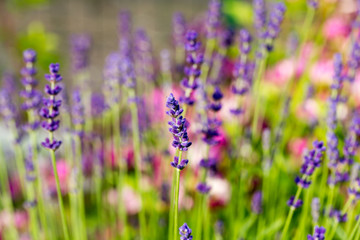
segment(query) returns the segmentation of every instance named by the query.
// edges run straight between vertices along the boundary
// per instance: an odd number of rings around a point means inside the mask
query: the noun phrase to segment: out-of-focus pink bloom
[[[333,73],[334,75],[333,64],[333,60],[321,60],[314,64],[315,65],[311,68],[310,75],[310,79],[312,83],[317,84],[322,84],[329,85],[332,83]]]
[[[222,72],[222,76],[223,75],[225,79],[231,78],[233,77],[234,67],[234,61],[230,59],[226,58],[225,58],[223,62],[222,69],[221,68]]]
[[[160,186],[162,183],[162,168],[161,170],[162,162],[162,156],[158,154],[156,154],[156,155],[152,157],[152,163],[154,174],[154,182],[156,186]]]
[[[266,81],[268,81],[275,84],[276,85],[280,86],[284,86],[288,80],[294,76],[295,72],[295,61],[292,59],[285,59],[276,64],[276,65],[266,72],[265,77]]]
[[[58,160],[56,164],[57,168],[57,172],[59,177],[60,187],[62,192],[65,193],[68,191],[68,182],[70,175],[70,167],[65,160]],[[47,180],[47,183],[50,189],[50,191],[55,193],[56,191],[56,185],[55,178],[53,172],[53,170],[51,166],[48,167],[46,176]]]
[[[210,147],[210,155],[211,157],[219,160],[223,158],[222,157],[224,150],[226,147],[228,143],[225,132],[221,129],[219,131],[219,136],[215,138],[218,142],[219,143],[215,145]]]
[[[331,40],[332,39],[340,37],[346,37],[350,34],[351,30],[351,28],[347,21],[343,18],[339,17],[335,17],[328,19],[325,24],[323,30],[324,37]]]
[[[360,93],[359,95],[360,89],[360,75],[359,71],[356,75],[355,80],[352,84],[351,88],[351,92],[353,96],[357,107],[359,107],[360,105]]]
[[[117,190],[113,189],[111,189],[107,192],[106,196],[106,200],[108,204],[114,207],[116,207],[118,200],[118,195]]]
[[[9,212],[5,210],[4,210],[0,212],[0,231],[5,228],[9,227],[12,221],[13,217],[10,213],[11,212]]]
[[[229,202],[231,195],[231,189],[230,185],[228,181],[222,178],[218,177],[212,177],[207,179],[208,184],[211,188],[209,193],[210,197],[210,203],[211,207],[223,206],[227,204]]]
[[[320,108],[318,102],[313,99],[307,99],[302,106],[300,106],[297,110],[297,116],[309,122],[311,122],[317,120],[319,116],[320,112]]]
[[[307,147],[307,140],[304,138],[297,138],[292,140],[291,140],[288,146],[289,151],[297,158],[300,158]]]
[[[151,92],[149,97],[148,99],[150,100],[149,113],[151,121],[155,122],[153,123],[163,122],[165,118],[166,114],[165,115],[166,109],[166,107],[164,103],[166,96],[161,88],[156,88]]]
[[[14,199],[18,198],[20,196],[21,192],[21,185],[20,180],[17,174],[12,174],[10,180],[9,180],[11,196]]]
[[[120,200],[125,206],[126,212],[131,215],[135,214],[139,212],[141,208],[141,200],[138,194],[131,187],[127,186],[126,186],[122,189],[121,196],[121,200]],[[112,189],[108,191],[106,195],[106,199],[109,205],[116,207],[117,207],[119,199],[117,190],[113,189]]]
[[[21,210],[14,212],[14,217],[15,225],[18,229],[23,230],[25,230],[27,228],[28,224],[29,221],[27,212],[22,210]]]
[[[297,62],[296,71],[296,76],[297,78],[301,76],[304,71],[309,60],[311,56],[313,49],[314,48],[312,43],[306,43],[303,48],[299,58]]]
[[[137,213],[140,211],[141,207],[141,200],[138,194],[130,187],[127,186],[123,188],[122,193],[122,200],[125,205],[125,206],[127,213],[132,215]]]

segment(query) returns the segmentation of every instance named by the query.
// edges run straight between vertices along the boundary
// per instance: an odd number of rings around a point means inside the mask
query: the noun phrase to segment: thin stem
[[[340,214],[346,214],[351,205],[351,204],[354,199],[353,195],[351,195],[348,199],[343,208],[344,209],[342,209]],[[326,239],[332,240],[335,235],[339,222],[337,218],[335,222],[335,223],[332,228],[332,230],[329,234],[329,235]]]
[[[45,236],[46,239],[50,239],[49,234],[47,221],[45,211],[44,200],[42,192],[42,181],[39,169],[38,157],[37,142],[36,132],[32,130],[30,131],[30,135],[32,146],[32,152],[34,168],[35,168],[36,178],[35,183],[37,199],[37,205],[41,224],[43,228]],[[30,124],[34,122],[31,117],[29,120]],[[29,114],[29,118],[31,116],[30,112]]]
[[[360,227],[359,229],[360,225],[360,217],[359,217],[354,228],[353,229],[350,236],[349,240],[352,240],[355,235],[356,233],[356,235],[355,239],[359,239],[360,233]]]
[[[76,157],[78,173],[78,179],[79,189],[78,187],[79,195],[78,193],[79,208],[81,233],[81,238],[83,239],[87,239],[86,226],[86,222],[84,192],[84,183],[82,167],[82,142],[80,138],[80,136],[76,136]],[[78,132],[82,131],[82,127],[80,125],[76,127]]]
[[[55,178],[56,186],[57,193],[60,211],[60,215],[64,234],[64,239],[66,240],[70,240],[68,230],[66,224],[65,214],[64,209],[62,196],[59,179],[56,162],[55,150],[50,150],[52,164],[53,166],[53,170]],[[54,133],[50,132],[50,139],[51,143],[53,139],[53,134]]]
[[[146,219],[145,218],[144,203],[142,195],[141,181],[142,177],[141,170],[141,157],[140,134],[139,127],[138,114],[138,110],[137,105],[135,101],[132,101],[130,105],[131,116],[132,120],[133,143],[134,150],[135,168],[135,174],[137,190],[140,194],[142,201],[142,206],[139,213],[140,230],[140,234],[141,240],[145,238]],[[131,88],[130,90],[129,88],[129,98],[134,100],[135,96],[135,90]]]
[[[173,233],[174,235],[173,228],[174,230],[173,226],[174,222],[173,223],[174,217],[173,219],[174,213],[174,207],[175,189],[176,176],[175,172],[172,176],[171,192],[170,199],[169,219],[168,239],[173,239]],[[179,150],[177,147],[175,155],[178,156],[179,152]]]
[[[176,168],[175,171],[176,176],[175,178],[174,201],[174,216],[173,235],[173,239],[176,240],[178,239],[178,234],[176,234],[178,227],[178,212],[179,196],[180,178],[180,169]],[[182,155],[182,151],[179,151],[179,161],[181,161]]]
[[[286,237],[290,223],[292,219],[292,217],[296,208],[293,206],[291,206],[290,209],[289,214],[288,214],[284,228],[282,232],[281,240],[286,239]],[[302,189],[302,187],[298,187],[298,189],[295,196],[293,203],[296,204],[300,196]]]
[[[257,137],[258,133],[257,134],[258,121],[260,109],[260,102],[261,100],[259,91],[260,89],[260,84],[263,74],[265,70],[267,58],[267,54],[264,50],[263,55],[263,57],[261,58],[256,76],[254,85],[253,90],[253,95],[255,98],[255,103],[254,116],[252,124],[252,138],[254,139]]]
[[[114,107],[113,111],[114,143],[115,148],[117,152],[116,153],[118,160],[119,171],[117,188],[118,196],[120,196],[121,198],[122,191],[124,184],[126,171],[126,164],[124,164],[120,150],[121,149],[120,128],[120,106],[119,104]],[[118,201],[118,213],[123,225],[123,230],[121,234],[124,240],[129,239],[127,221],[127,217],[126,210],[122,201]]]
[[[18,239],[18,234],[16,229],[15,222],[13,218],[14,214],[14,207],[12,201],[12,199],[10,193],[10,187],[7,169],[7,163],[5,159],[4,160],[3,150],[4,149],[0,148],[0,185],[4,187],[1,189],[3,190],[2,195],[4,208],[8,210],[12,217],[9,231],[12,238],[13,239]]]

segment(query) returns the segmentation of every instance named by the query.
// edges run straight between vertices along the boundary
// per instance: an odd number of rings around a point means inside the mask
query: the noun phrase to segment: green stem
[[[146,230],[145,207],[145,202],[143,201],[141,183],[142,176],[141,175],[141,155],[140,136],[139,127],[138,114],[138,110],[137,105],[135,101],[132,101],[130,105],[131,116],[132,122],[133,144],[134,149],[135,169],[135,174],[137,190],[140,194],[142,201],[142,206],[139,213],[140,233],[141,240],[142,239],[144,239],[146,235],[145,228]],[[135,90],[131,88],[130,90],[129,88],[129,97],[130,99],[134,99],[136,95],[135,94]]]
[[[287,234],[290,223],[292,219],[292,217],[296,208],[292,206],[291,205],[289,213],[287,217],[283,231],[282,230],[281,240],[286,239]],[[294,202],[295,205],[300,196],[302,189],[302,187],[298,187],[298,189],[297,191],[293,202]]]
[[[342,209],[340,214],[346,214],[350,207],[352,203],[352,202],[354,199],[353,195],[351,195],[348,199],[343,208],[344,209]],[[331,230],[332,230],[329,234],[329,236],[325,239],[329,240],[332,240],[335,235],[339,222],[337,219],[336,219],[334,224]]]
[[[355,236],[358,236],[354,239],[358,239],[359,237],[360,231],[358,231],[360,226],[360,217],[359,217],[352,231],[348,240],[352,240],[356,233],[357,231],[357,235]]]
[[[39,169],[38,155],[37,146],[37,139],[36,132],[32,130],[30,132],[30,136],[32,145],[32,149],[33,163],[35,168],[36,178],[35,183],[37,199],[37,205],[41,224],[43,228],[45,236],[45,239],[50,239],[50,236],[46,217],[45,210],[44,199],[42,191],[42,181]],[[31,121],[30,119],[30,123],[33,123],[32,119]]]
[[[29,207],[30,222],[31,234],[33,239],[40,239],[38,230],[39,228],[37,218],[37,214],[35,206],[33,205],[35,202],[35,196],[34,187],[32,182],[28,182],[26,185],[27,191],[27,198],[29,202],[29,204],[28,209]]]
[[[64,235],[64,239],[66,240],[70,240],[68,230],[66,224],[65,214],[64,209],[62,196],[59,179],[56,162],[55,150],[50,150],[52,165],[53,165],[53,169],[56,185],[57,194],[58,198],[59,206],[60,210],[60,214],[62,225]],[[51,131],[50,136],[50,140],[52,143],[53,139],[53,134]]]
[[[171,192],[170,199],[169,219],[168,237],[168,239],[173,239],[173,233],[174,235],[173,228],[174,230],[173,226],[174,222],[173,223],[174,217],[173,219],[174,213],[174,206],[175,188],[176,180],[176,176],[175,172],[172,176]],[[175,155],[178,156],[179,152],[179,150],[177,147]]]
[[[252,124],[252,138],[255,139],[258,135],[257,131],[259,114],[260,110],[260,105],[261,97],[259,92],[260,88],[260,84],[263,74],[265,70],[267,58],[267,54],[264,50],[263,55],[263,56],[260,60],[260,61],[256,76],[253,91],[253,95],[255,98],[255,103],[254,116]]]
[[[4,158],[3,151],[3,150],[0,146],[0,183],[3,187],[2,189],[3,191],[1,196],[3,197],[3,202],[4,208],[8,210],[12,217],[12,221],[11,222],[9,231],[12,238],[13,239],[19,239],[15,224],[15,222],[13,218],[14,216],[14,207],[12,201],[12,199],[10,193],[10,186],[7,169],[7,163]]]
[[[173,239],[176,240],[178,239],[177,228],[178,230],[178,212],[179,196],[180,178],[180,169],[176,168],[175,171],[176,176],[175,178],[174,201],[174,218],[173,233]],[[182,151],[179,151],[179,161],[181,161],[182,153]]]
[[[78,172],[78,182],[79,188],[78,186],[78,191],[79,211],[80,222],[79,227],[80,225],[81,238],[83,239],[87,239],[86,226],[85,202],[84,195],[84,180],[82,168],[82,142],[79,136],[76,136],[76,160]],[[76,126],[78,132],[79,132],[83,130],[81,126],[79,125],[80,126]]]

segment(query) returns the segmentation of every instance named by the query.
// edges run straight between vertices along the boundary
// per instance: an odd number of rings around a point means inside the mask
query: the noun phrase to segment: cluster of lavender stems
[[[222,1],[210,0],[208,11],[203,23],[203,30],[187,23],[181,13],[175,14],[173,20],[175,60],[176,68],[171,68],[172,54],[169,50],[163,50],[161,56],[161,80],[162,92],[169,94],[166,100],[167,114],[171,118],[168,123],[175,153],[168,167],[173,170],[173,181],[170,193],[168,240],[177,240],[201,239],[223,238],[236,239],[245,238],[250,228],[255,225],[257,240],[263,240],[273,226],[282,227],[281,240],[290,238],[291,225],[296,209],[302,207],[298,225],[294,238],[314,240],[335,239],[341,224],[348,221],[342,232],[351,240],[360,238],[360,217],[356,216],[360,197],[360,180],[356,166],[360,132],[360,116],[355,109],[347,117],[352,116],[351,124],[344,128],[338,117],[340,105],[347,103],[341,92],[345,85],[353,83],[360,64],[360,47],[358,35],[353,41],[348,60],[343,62],[340,53],[334,56],[334,80],[331,86],[327,122],[326,143],[314,141],[312,150],[307,152],[299,174],[295,179],[298,191],[286,201],[290,209],[285,222],[275,223],[264,230],[270,218],[283,208],[276,206],[281,199],[277,196],[271,197],[271,190],[279,185],[279,166],[284,163],[275,156],[275,152],[286,151],[285,123],[292,112],[289,94],[298,86],[307,86],[308,77],[291,76],[285,87],[285,93],[280,100],[282,115],[274,132],[267,129],[262,132],[263,147],[258,151],[258,136],[263,127],[270,128],[271,120],[266,118],[259,91],[269,56],[279,35],[286,10],[285,4],[278,1],[268,13],[264,0],[253,0],[254,14],[255,38],[244,28],[236,35],[234,30],[224,28],[222,21]],[[98,95],[90,91],[89,57],[91,42],[88,35],[73,36],[71,44],[71,58],[74,80],[88,82],[75,86],[71,102],[59,94],[63,94],[62,78],[59,72],[59,64],[50,64],[50,73],[45,76],[49,83],[45,87],[46,98],[37,90],[36,69],[36,52],[29,49],[24,52],[25,67],[21,70],[23,89],[20,94],[24,99],[22,107],[26,112],[26,123],[22,129],[18,123],[21,114],[16,109],[12,94],[5,90],[0,92],[0,114],[14,133],[14,154],[20,183],[25,200],[24,206],[29,215],[30,235],[32,239],[53,239],[47,222],[53,213],[45,211],[47,193],[43,192],[43,180],[39,170],[37,127],[41,125],[50,135],[40,144],[50,152],[62,228],[62,237],[66,240],[88,239],[92,224],[85,213],[88,204],[87,195],[94,192],[98,217],[96,231],[101,230],[105,222],[110,222],[109,236],[126,240],[135,237],[146,240],[153,236],[150,230],[162,225],[163,221],[156,203],[148,203],[149,195],[156,197],[152,190],[143,186],[149,176],[159,168],[152,158],[154,150],[152,145],[148,145],[147,133],[152,131],[151,118],[147,114],[153,110],[146,98],[158,84],[156,60],[153,54],[152,43],[146,31],[142,29],[132,32],[130,12],[124,11],[119,14],[119,47],[105,59],[103,93]],[[198,165],[184,173],[192,173],[194,184],[190,190],[192,195],[193,219],[185,219],[194,229],[194,233],[187,224],[179,225],[180,174],[189,164],[186,153],[192,144],[188,138],[194,128],[205,146],[205,153]],[[225,80],[234,80],[229,89],[236,99],[230,112],[236,123],[236,137],[231,140],[232,150],[226,151],[227,156],[216,159],[212,151],[217,149],[222,132],[223,87]],[[66,185],[69,189],[70,219],[66,217],[55,155],[63,142],[55,139],[54,133],[60,128],[60,108],[68,113],[61,115],[61,123],[67,128],[64,132],[70,136],[64,152],[66,162],[71,168],[71,178]],[[208,181],[214,176],[233,183],[227,212],[230,221],[224,221],[223,216],[212,209],[212,190]],[[4,209],[14,215],[10,184],[4,154],[0,148],[0,190],[4,200]],[[318,0],[309,0],[299,47],[294,52],[296,65],[298,64],[319,4]],[[137,214],[130,213],[122,198],[128,186],[133,186],[141,202]],[[232,78],[225,74],[226,63],[234,47],[237,54]],[[106,199],[102,195],[104,187],[112,193],[116,192],[115,212],[110,205],[103,211]],[[243,122],[250,113],[246,101],[248,96],[254,98],[251,128],[249,133]],[[174,80],[183,77],[181,84],[184,91],[177,101],[170,87]],[[259,176],[255,173],[249,178],[249,158],[262,161]],[[229,167],[220,158],[230,160],[231,176],[223,176],[222,167]],[[14,223],[9,226],[9,235],[14,239],[20,238]],[[86,176],[86,161],[89,154],[92,158],[91,177]],[[21,145],[23,138],[23,131],[29,135],[30,144],[27,149]],[[347,193],[343,207],[336,193],[346,189]],[[131,153],[126,156],[124,149],[125,142],[131,138]],[[164,188],[163,202],[169,204],[168,189]],[[215,216],[217,225],[213,235],[211,228]],[[314,195],[314,187],[320,187],[319,196]],[[190,106],[194,106],[194,117],[189,115]],[[310,224],[315,231],[307,236]],[[94,188],[87,189],[87,182],[94,184]],[[224,129],[227,133],[232,126],[224,125]],[[154,212],[148,210],[150,204],[154,204]],[[187,119],[194,119],[192,129]],[[103,161],[109,153],[110,163]],[[287,192],[279,188],[279,196]],[[105,171],[106,164],[110,164],[110,171]],[[257,44],[257,49],[252,49],[253,43]],[[231,223],[231,229],[223,228]],[[235,35],[239,41],[234,45]],[[312,219],[308,224],[310,210]],[[41,124],[39,116],[45,119]],[[65,111],[64,104],[70,105]],[[305,73],[309,66],[306,62]],[[40,109],[42,99],[44,106]]]

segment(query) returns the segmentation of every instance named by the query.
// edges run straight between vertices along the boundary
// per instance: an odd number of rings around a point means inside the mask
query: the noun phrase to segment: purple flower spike
[[[219,27],[221,18],[221,2],[218,0],[211,0],[209,3],[207,17],[207,25],[206,23],[207,37],[210,38],[215,38],[216,36],[217,28]]]
[[[323,240],[325,239],[325,235],[326,229],[323,227],[321,227],[315,226],[314,233],[315,234],[311,235],[310,234],[307,236],[308,240]]]
[[[301,199],[299,199],[295,202],[294,203],[295,197],[296,196],[292,196],[292,198],[291,196],[287,203],[288,206],[291,207],[296,208],[294,209],[301,207],[303,202]]]
[[[51,73],[44,76],[51,83],[45,89],[45,91],[50,97],[43,100],[44,106],[40,111],[41,116],[46,119],[42,124],[43,128],[51,133],[57,130],[60,125],[60,120],[54,119],[60,114],[59,109],[61,105],[61,100],[56,100],[55,97],[60,93],[61,89],[57,84],[62,79],[61,75],[57,72],[59,72],[59,64],[50,64],[49,68]],[[42,146],[49,149],[54,151],[58,149],[61,145],[61,141],[54,140],[52,133],[48,139],[47,137],[43,143],[42,141]]]
[[[23,104],[22,105],[22,109],[27,110],[32,110],[33,112],[37,112],[40,105],[42,96],[41,95],[40,91],[36,90],[37,84],[38,86],[38,82],[35,78],[37,71],[34,65],[36,61],[36,53],[33,49],[28,49],[23,52],[23,58],[25,63],[25,67],[21,70],[22,79],[21,81],[24,86],[25,89],[20,92],[20,96],[24,98],[25,100]],[[34,114],[35,116],[35,113],[31,113]]]
[[[181,46],[184,44],[186,29],[186,24],[185,19],[182,13],[178,12],[173,15],[172,25],[173,23],[173,35],[174,45],[177,46]]]
[[[318,222],[320,215],[320,202],[319,198],[313,198],[311,204],[311,213],[313,222],[316,223]]]
[[[84,110],[84,106],[82,102],[80,90],[79,89],[75,89],[73,92],[72,98],[73,102],[72,109],[72,120],[74,125],[80,125],[84,124],[85,121],[84,116],[85,115]]]
[[[184,223],[179,229],[179,234],[181,235],[180,240],[191,240],[193,239],[192,232],[192,231],[187,224],[188,223]]]
[[[181,151],[187,151],[192,144],[189,139],[187,132],[188,123],[184,117],[182,116],[183,110],[180,106],[178,101],[177,101],[172,93],[167,97],[166,106],[169,110],[165,112],[173,119],[167,123],[170,125],[169,131],[173,134],[173,139],[172,146],[177,149]],[[171,163],[174,168],[178,168],[180,170],[184,169],[188,163],[188,159],[179,159],[176,155]]]
[[[206,184],[205,182],[202,182],[198,184],[197,187],[197,191],[202,194],[206,194],[209,193],[210,189],[211,191],[211,187]]]
[[[280,2],[276,4],[275,4],[274,8],[273,8],[271,13],[270,16],[266,32],[266,38],[267,44],[266,42],[266,47],[269,52],[273,50],[273,42],[277,37],[279,34],[280,30],[280,26],[283,20],[286,9],[284,3]]]
[[[309,7],[316,9],[318,8],[318,4],[319,4],[318,0],[307,0],[307,3]]]
[[[264,0],[253,0],[254,16],[254,23],[257,34],[259,38],[264,38],[265,36],[266,15],[266,8]]]
[[[89,58],[91,43],[91,37],[85,34],[80,34],[78,35],[73,35],[71,38],[71,58],[73,71],[76,73],[82,71],[88,67],[89,63]]]
[[[254,212],[256,214],[260,214],[262,211],[262,193],[261,191],[257,191],[253,194],[251,202],[251,206],[252,212]]]

